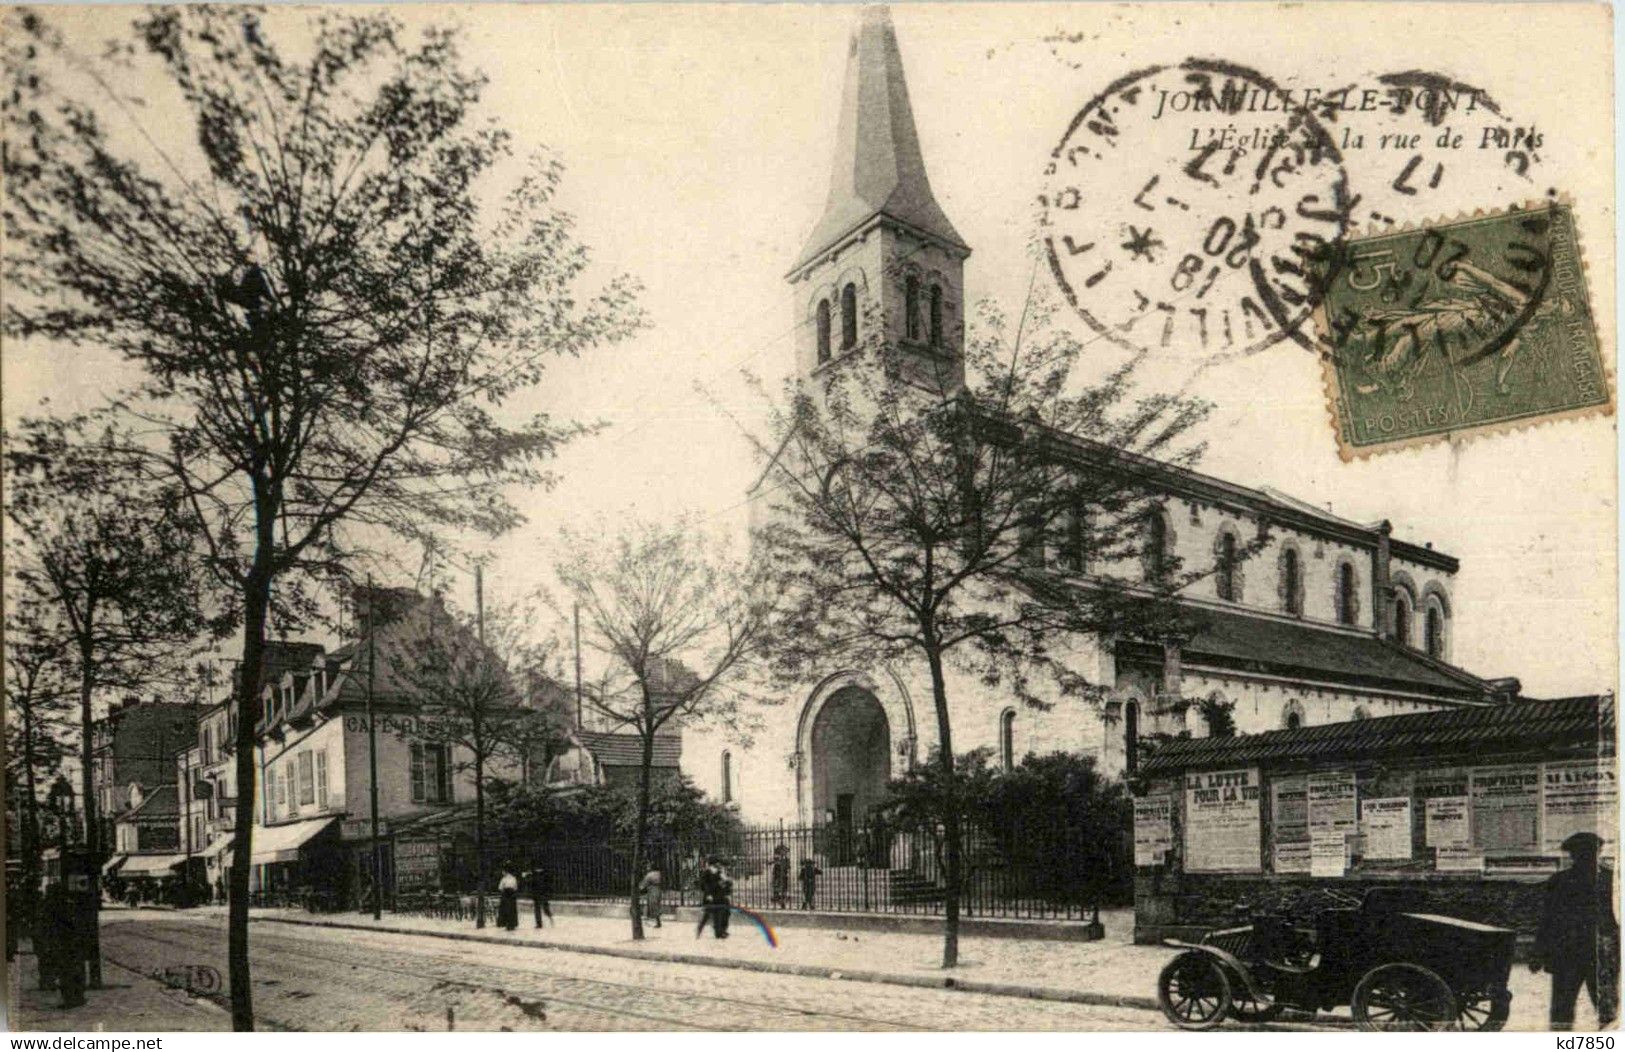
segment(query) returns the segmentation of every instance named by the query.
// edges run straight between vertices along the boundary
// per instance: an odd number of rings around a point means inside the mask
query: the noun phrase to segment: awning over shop
[[[215,858],[230,848],[234,841],[234,835],[225,835],[214,839],[200,852],[201,856],[207,859]]]
[[[112,857],[102,866],[102,873],[105,875],[110,875],[127,861],[129,856],[120,854]]]
[[[173,868],[184,861],[185,855],[132,855],[119,872],[124,877],[139,875],[152,876],[167,876]]]
[[[251,860],[253,864],[264,864],[295,861],[302,846],[338,821],[337,817],[329,817],[282,825],[259,828],[254,831]]]

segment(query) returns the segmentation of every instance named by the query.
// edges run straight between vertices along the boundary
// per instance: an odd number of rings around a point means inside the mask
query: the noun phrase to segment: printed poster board
[[[1470,843],[1440,845],[1436,850],[1435,870],[1439,872],[1474,873],[1482,873],[1485,868],[1484,856]]]
[[[1348,847],[1347,834],[1335,831],[1326,831],[1312,835],[1309,846],[1310,872],[1311,877],[1341,877],[1346,874],[1348,863]]]
[[[1185,775],[1185,850],[1184,871],[1189,872],[1261,872],[1261,797],[1258,768],[1247,768],[1227,771],[1189,772]]]
[[[1173,798],[1166,793],[1138,798],[1134,801],[1134,860],[1136,866],[1151,866],[1163,864],[1172,845],[1172,816]]]
[[[1473,768],[1470,783],[1473,843],[1488,859],[1498,856],[1537,855],[1540,847],[1538,835],[1541,789],[1541,770],[1538,764]]]
[[[1541,808],[1542,820],[1542,855],[1560,856],[1562,842],[1573,833],[1584,831],[1597,834],[1604,842],[1604,858],[1617,856],[1618,804],[1617,772],[1612,759],[1548,763],[1544,764]]]
[[[1432,797],[1426,800],[1425,821],[1425,845],[1435,848],[1458,847],[1471,844],[1469,812],[1469,797],[1465,795]]]
[[[1357,801],[1358,797],[1356,776],[1353,771],[1311,773],[1307,778],[1307,803],[1309,836],[1312,841],[1318,836],[1346,835],[1358,832]]]
[[[1410,797],[1385,797],[1365,800],[1360,803],[1363,839],[1363,857],[1368,860],[1409,860],[1412,855],[1412,810]]]
[[[1309,873],[1310,865],[1307,796],[1307,779],[1303,776],[1278,777],[1272,780],[1272,865],[1274,873]]]

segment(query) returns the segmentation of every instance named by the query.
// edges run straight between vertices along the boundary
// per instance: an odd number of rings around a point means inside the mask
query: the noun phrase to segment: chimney
[[[1389,612],[1391,550],[1392,525],[1388,520],[1383,520],[1376,528],[1376,547],[1373,554],[1372,583],[1372,608],[1373,623],[1378,637],[1385,639],[1392,638],[1392,627]]]

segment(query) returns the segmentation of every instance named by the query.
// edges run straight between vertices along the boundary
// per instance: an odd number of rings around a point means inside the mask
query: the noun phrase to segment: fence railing
[[[943,913],[946,896],[946,840],[941,827],[875,824],[755,828],[720,834],[673,837],[659,834],[645,847],[643,872],[633,872],[631,840],[513,842],[486,847],[486,891],[492,891],[505,868],[519,874],[542,871],[549,897],[564,900],[626,899],[648,869],[661,870],[666,906],[700,903],[699,872],[707,858],[719,859],[733,883],[732,902],[749,909],[930,915]],[[1118,895],[1129,869],[1119,856],[1122,846],[1086,842],[1081,830],[1066,825],[1019,818],[996,829],[964,829],[961,913],[973,917],[1078,919]],[[398,879],[387,900],[400,911],[453,914],[458,908],[452,900],[475,893],[478,869],[471,844],[447,842],[430,853],[421,842],[393,848],[420,861],[408,870],[392,867]]]

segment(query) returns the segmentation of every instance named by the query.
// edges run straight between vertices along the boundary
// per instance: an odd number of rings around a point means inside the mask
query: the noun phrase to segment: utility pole
[[[575,603],[573,608],[574,624],[575,687],[576,703],[577,729],[582,730],[583,705],[580,612],[579,603]]]
[[[376,598],[370,573],[367,582],[365,629],[367,634],[368,658],[366,699],[369,757],[371,835],[371,857],[374,921],[380,921],[382,892],[379,847],[379,819],[377,761],[376,718],[374,707],[376,655],[373,608]]]

